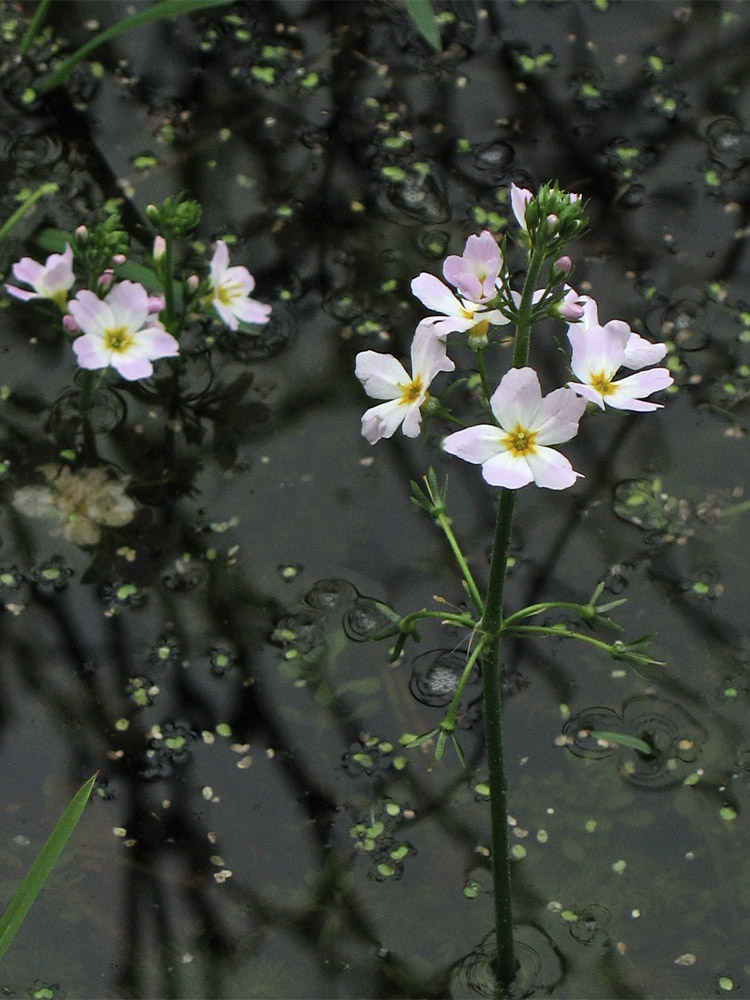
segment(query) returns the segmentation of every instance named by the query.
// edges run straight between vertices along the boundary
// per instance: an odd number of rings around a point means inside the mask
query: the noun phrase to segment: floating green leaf
[[[654,749],[648,743],[641,739],[628,734],[614,731],[589,731],[589,736],[598,739],[628,747],[648,756],[654,756]]]
[[[405,7],[413,22],[424,39],[437,51],[442,51],[442,45],[436,16],[430,0],[404,0]]]

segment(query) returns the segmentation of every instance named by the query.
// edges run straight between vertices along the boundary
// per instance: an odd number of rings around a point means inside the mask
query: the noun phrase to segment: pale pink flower
[[[520,227],[527,232],[527,226],[525,218],[526,207],[533,196],[533,194],[530,190],[518,187],[514,184],[511,184],[510,194],[512,211]]]
[[[411,291],[428,308],[439,314],[429,317],[437,334],[443,338],[452,332],[468,332],[481,324],[504,325],[510,321],[499,309],[488,310],[483,303],[456,296],[437,276],[424,272],[411,281]]]
[[[496,297],[498,289],[498,278],[505,265],[499,247],[491,232],[485,230],[479,235],[470,235],[467,239],[463,255],[450,255],[444,260],[443,270],[444,278],[457,289],[460,294],[471,302],[479,304],[487,302]]]
[[[567,385],[581,396],[603,409],[606,403],[613,408],[642,412],[655,410],[661,406],[643,398],[672,385],[673,379],[667,368],[654,368],[615,380],[615,376],[620,366],[638,370],[661,359],[667,351],[665,345],[652,344],[631,331],[627,323],[615,319],[602,326],[598,324],[595,303],[590,299],[584,306],[584,317],[582,322],[568,326],[568,338],[572,347],[571,369],[579,382],[570,381]]]
[[[177,356],[179,346],[177,340],[169,334],[158,320],[153,319],[149,313],[149,295],[142,285],[129,281],[123,281],[115,284],[103,300],[91,291],[81,290],[69,304],[69,311],[84,333],[73,342],[73,348],[80,366],[85,369],[99,369],[113,366],[125,380],[131,381],[150,376],[153,372],[152,361],[160,358]]]
[[[229,254],[227,244],[221,240],[217,240],[214,254],[210,264],[210,277],[211,291],[209,300],[222,320],[232,330],[237,330],[240,321],[253,324],[263,324],[268,321],[271,311],[270,306],[250,298],[250,293],[254,290],[255,280],[245,266],[229,266]]]
[[[75,276],[72,269],[73,253],[71,246],[67,243],[64,253],[50,255],[44,265],[28,257],[23,258],[13,265],[12,273],[17,280],[33,287],[33,292],[6,283],[6,290],[13,296],[24,301],[35,299],[47,299],[56,303],[61,310],[65,310],[69,290],[75,282]]]
[[[417,328],[411,346],[411,376],[395,357],[372,351],[361,352],[356,356],[355,373],[369,397],[386,401],[367,410],[362,418],[362,433],[371,445],[383,438],[390,438],[401,425],[404,436],[414,438],[419,435],[421,427],[421,407],[429,397],[428,388],[438,372],[454,371],[455,365],[447,356],[445,342],[436,335],[432,323],[424,320]]]
[[[497,425],[476,425],[448,435],[443,442],[443,450],[473,464],[481,464],[483,478],[491,485],[514,490],[533,482],[541,487],[558,490],[571,487],[579,476],[566,458],[550,446],[570,440],[576,435],[579,421],[586,407],[586,400],[578,398],[570,388],[560,388],[543,397],[536,372],[530,367],[509,369],[490,399],[490,406]]]

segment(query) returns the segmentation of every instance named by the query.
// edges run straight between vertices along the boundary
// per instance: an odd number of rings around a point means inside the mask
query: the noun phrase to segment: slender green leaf
[[[624,746],[638,751],[648,756],[653,756],[655,751],[653,747],[643,740],[628,734],[614,731],[589,731],[589,736],[598,739]]]
[[[59,85],[88,54],[103,43],[121,34],[139,26],[209,7],[226,5],[233,0],[162,0],[146,8],[139,11],[97,34],[59,65],[53,73],[36,88],[42,94]]]
[[[442,51],[442,46],[440,34],[435,14],[430,0],[403,0],[407,11],[423,38],[437,51]]]
[[[39,32],[43,23],[51,0],[40,0],[32,19],[23,37],[18,50],[19,55],[23,57],[27,52],[36,36]]]
[[[11,230],[30,208],[43,196],[56,193],[59,189],[59,185],[53,182],[46,182],[29,195],[22,203],[18,209],[12,214],[0,228],[0,242],[2,242]]]
[[[98,772],[96,773],[78,791],[68,805],[39,852],[27,874],[19,886],[0,920],[0,960],[4,954],[20,926],[53,867],[59,855],[81,816],[93,788]]]

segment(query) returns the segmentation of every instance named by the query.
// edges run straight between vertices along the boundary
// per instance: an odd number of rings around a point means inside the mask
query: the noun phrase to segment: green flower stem
[[[450,520],[444,512],[435,515],[435,520],[445,535],[461,571],[466,586],[467,592],[478,613],[482,615],[484,611],[484,605],[477,586],[466,562],[451,527]]]
[[[502,734],[499,650],[503,621],[503,598],[515,503],[515,491],[502,488],[499,500],[488,587],[482,625],[488,639],[482,656],[485,733],[490,789],[491,843],[496,940],[497,949],[494,964],[496,974],[503,987],[508,985],[515,979],[516,969],[514,946],[508,830],[508,812]],[[528,362],[533,308],[533,294],[539,279],[544,259],[544,247],[532,247],[527,274],[517,314],[513,361],[514,367],[525,367]]]
[[[80,392],[78,402],[78,409],[81,414],[85,414],[89,409],[91,405],[94,388],[94,370],[82,369]]]
[[[164,262],[164,278],[163,282],[164,292],[165,313],[166,313],[164,325],[169,332],[175,334],[175,318],[173,272],[174,264],[174,241],[171,233],[164,236],[165,243]]]
[[[462,692],[485,645],[487,640],[486,636],[481,636],[470,656],[467,662],[445,717],[445,722],[451,725],[453,724]]]
[[[549,626],[509,625],[502,625],[501,634],[509,636],[537,636],[574,639],[590,645],[610,655],[619,647],[605,642],[587,634],[575,632],[563,627]]]
[[[483,350],[476,350],[475,352],[476,363],[476,367],[481,379],[482,387],[486,403],[489,405],[489,401],[491,394],[483,357]]]
[[[505,627],[523,619],[531,617],[551,609],[561,609],[573,611],[582,621],[591,622],[595,619],[601,622],[602,620],[599,616],[604,612],[621,605],[625,601],[621,599],[599,607],[592,604],[584,604],[569,602],[563,602],[551,601],[525,607],[505,618],[503,622]],[[609,623],[611,628],[613,623]]]

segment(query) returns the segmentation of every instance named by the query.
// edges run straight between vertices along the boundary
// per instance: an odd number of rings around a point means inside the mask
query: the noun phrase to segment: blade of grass
[[[49,77],[37,86],[38,93],[45,93],[59,85],[88,54],[100,45],[119,35],[142,25],[206,8],[230,4],[234,0],[161,0],[152,6],[141,10],[97,34],[61,63]]]
[[[2,242],[11,230],[29,209],[43,196],[56,193],[60,188],[55,182],[46,182],[25,198],[20,206],[6,221],[0,228],[0,242]]]
[[[589,731],[588,735],[593,738],[616,744],[633,749],[647,756],[653,756],[655,752],[653,747],[643,740],[625,733],[609,731]]]
[[[442,44],[436,17],[430,0],[403,0],[407,11],[423,38],[438,52],[442,51]]]
[[[18,54],[22,57],[25,55],[39,31],[45,18],[47,9],[52,0],[41,0],[38,4],[32,19],[23,37],[19,47]]]
[[[69,838],[82,814],[93,788],[98,772],[96,773],[78,791],[68,805],[39,852],[27,874],[19,886],[0,920],[0,960],[2,958],[53,867],[62,849]]]

